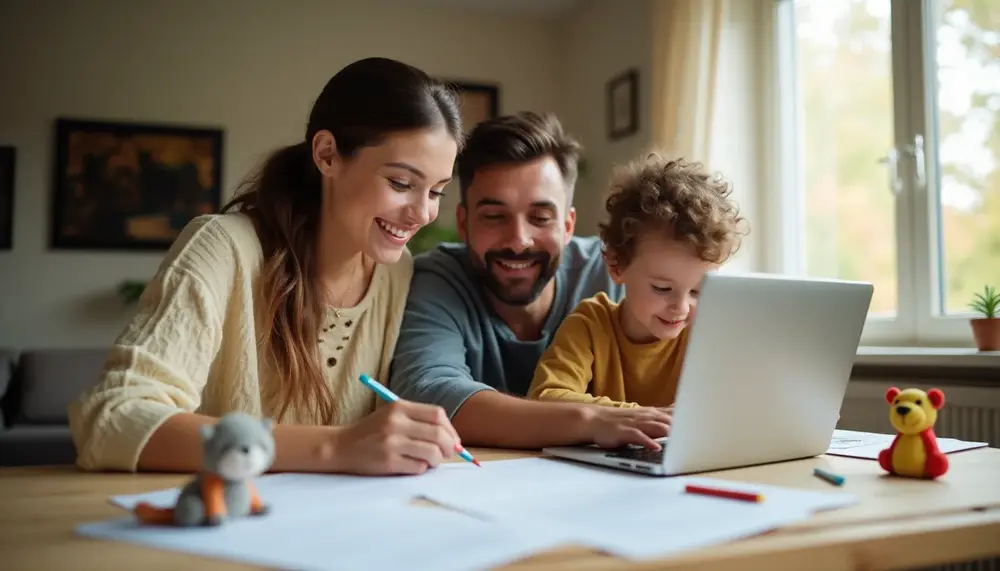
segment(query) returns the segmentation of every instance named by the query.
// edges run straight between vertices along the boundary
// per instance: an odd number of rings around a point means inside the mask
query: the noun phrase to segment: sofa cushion
[[[103,368],[107,355],[107,349],[40,349],[21,352],[17,372],[17,380],[21,394],[19,412],[17,421],[35,424],[68,424],[67,406],[83,391],[96,383]]]
[[[40,426],[20,425],[0,432],[0,466],[61,465],[75,464],[76,452],[69,426]]]

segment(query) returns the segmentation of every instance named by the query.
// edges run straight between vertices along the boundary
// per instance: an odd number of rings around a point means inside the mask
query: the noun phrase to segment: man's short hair
[[[578,161],[583,146],[565,133],[561,124],[554,114],[525,111],[488,120],[478,124],[469,135],[457,160],[461,203],[465,204],[468,190],[478,169],[496,165],[526,163],[550,154],[556,161],[566,185],[568,203],[572,204],[572,196],[578,173]]]

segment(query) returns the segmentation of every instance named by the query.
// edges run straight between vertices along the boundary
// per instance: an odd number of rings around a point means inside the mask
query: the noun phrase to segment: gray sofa
[[[74,464],[76,456],[75,447],[68,427],[67,406],[85,389],[95,383],[103,367],[107,353],[106,349],[36,349],[17,352],[0,348],[0,466],[53,465]]]

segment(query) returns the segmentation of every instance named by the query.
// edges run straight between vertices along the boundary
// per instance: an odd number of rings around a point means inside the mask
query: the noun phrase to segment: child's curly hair
[[[732,191],[731,186],[719,176],[711,174],[699,163],[688,162],[682,159],[668,160],[653,152],[644,160],[634,161],[617,171],[611,185],[611,192],[606,201],[607,220],[599,225],[600,234],[610,265],[624,269],[633,261],[640,235],[647,232],[656,232],[667,238],[689,244],[695,254],[705,261],[720,264],[729,259],[740,247],[745,219],[739,215],[739,206],[728,198]]]

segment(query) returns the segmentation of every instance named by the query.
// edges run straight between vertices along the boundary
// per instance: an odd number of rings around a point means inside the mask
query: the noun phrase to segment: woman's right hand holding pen
[[[439,406],[400,400],[380,407],[376,411],[355,423],[344,427],[336,432],[330,451],[334,471],[368,475],[420,474],[456,455],[456,444],[461,443],[458,435],[443,409]]]

